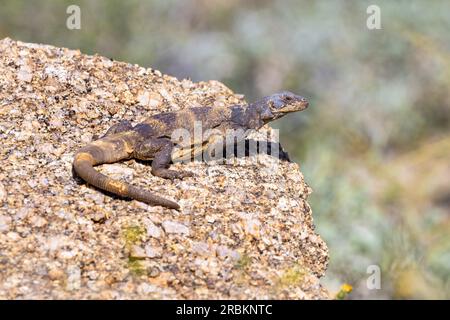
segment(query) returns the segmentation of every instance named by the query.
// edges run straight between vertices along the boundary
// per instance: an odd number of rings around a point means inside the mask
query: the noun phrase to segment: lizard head
[[[284,116],[285,114],[293,112],[301,111],[307,108],[309,103],[306,98],[292,93],[287,91],[285,91],[265,97],[260,105],[260,109],[259,111],[261,120],[265,123],[278,119]]]

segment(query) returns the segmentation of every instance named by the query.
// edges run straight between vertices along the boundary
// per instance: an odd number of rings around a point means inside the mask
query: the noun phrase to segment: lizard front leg
[[[146,160],[153,159],[152,164],[152,174],[159,177],[167,179],[181,179],[185,177],[193,176],[192,172],[184,171],[180,171],[172,170],[168,169],[170,165],[171,159],[171,155],[174,145],[170,139],[166,138],[158,138],[160,139],[150,138],[152,139],[147,139],[137,145],[134,152],[137,159]]]

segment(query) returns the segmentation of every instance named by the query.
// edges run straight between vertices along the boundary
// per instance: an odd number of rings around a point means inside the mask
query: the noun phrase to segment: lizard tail
[[[108,152],[104,152],[99,143],[103,143],[99,140],[81,149],[76,153],[73,165],[75,172],[84,180],[90,184],[98,188],[112,193],[122,197],[130,198],[152,205],[158,205],[178,210],[180,209],[179,205],[175,202],[169,200],[121,181],[107,177],[94,169],[95,165],[114,162],[123,159],[129,158],[129,155]],[[115,154],[114,159],[108,159],[107,155],[111,154]]]

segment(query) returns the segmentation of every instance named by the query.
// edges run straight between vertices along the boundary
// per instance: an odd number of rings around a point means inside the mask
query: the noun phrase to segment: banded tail
[[[121,160],[130,159],[134,151],[133,135],[136,133],[130,132],[110,135],[95,141],[77,151],[73,164],[74,171],[84,180],[88,183],[98,188],[115,194],[121,197],[130,198],[152,205],[157,205],[179,210],[180,208],[177,203],[156,195],[145,190],[142,190],[129,184],[106,176],[94,169],[94,166],[107,163],[113,163]]]

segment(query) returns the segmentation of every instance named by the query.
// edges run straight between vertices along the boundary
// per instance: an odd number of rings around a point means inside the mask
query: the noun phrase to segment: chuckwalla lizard
[[[251,129],[257,130],[267,123],[280,118],[286,114],[307,109],[308,101],[302,97],[286,91],[268,96],[247,106],[237,105],[226,107],[197,107],[174,112],[161,113],[151,116],[141,123],[134,126],[126,119],[111,127],[103,137],[83,147],[76,152],[73,163],[74,170],[83,180],[96,187],[122,197],[135,199],[151,205],[158,205],[179,210],[179,205],[175,202],[129,184],[106,176],[95,170],[94,166],[107,163],[113,163],[127,159],[152,160],[152,174],[165,179],[181,179],[185,177],[192,176],[192,172],[169,170],[170,163],[176,159],[197,154],[203,151],[216,141],[214,135],[203,138],[199,141],[192,141],[180,147],[171,137],[174,131],[181,128],[194,135],[195,123],[201,123],[202,130],[214,129],[215,137],[223,138],[234,130],[243,130],[247,132]]]

